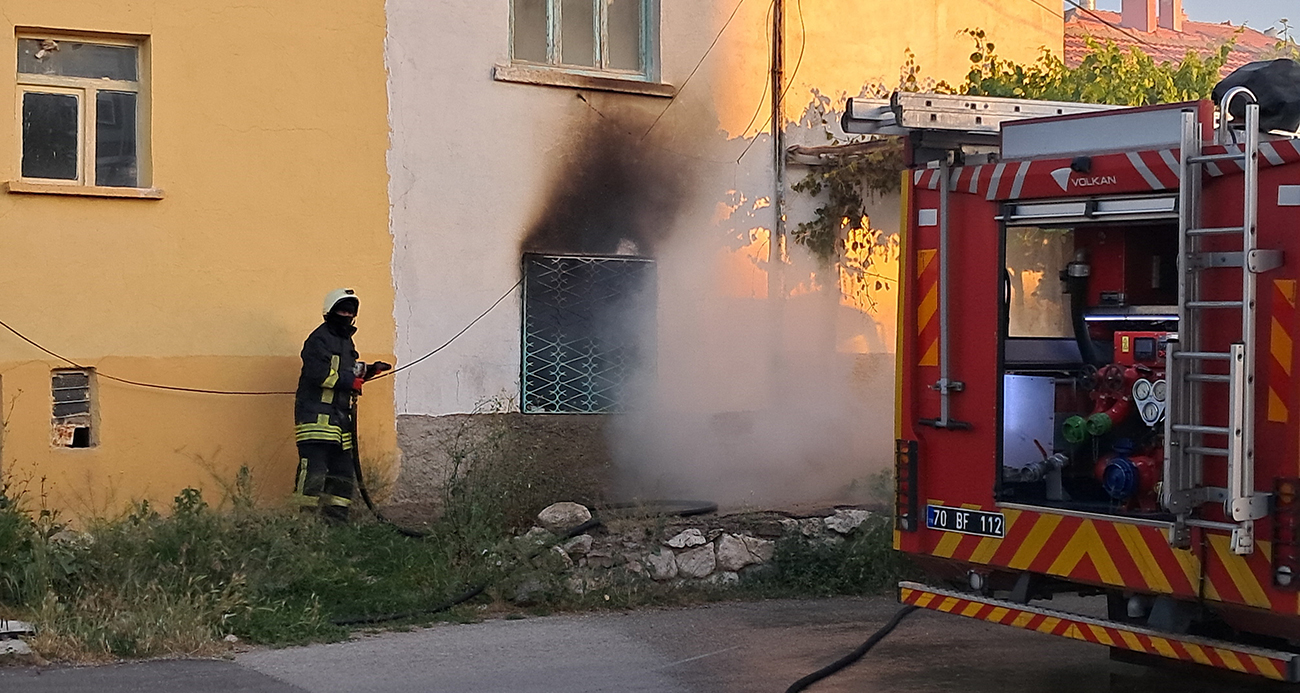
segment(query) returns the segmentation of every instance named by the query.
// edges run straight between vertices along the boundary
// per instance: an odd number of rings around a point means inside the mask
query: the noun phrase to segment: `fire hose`
[[[909,605],[901,608],[888,622],[856,649],[832,663],[799,679],[786,689],[786,693],[797,693],[806,689],[814,683],[831,676],[858,661],[877,644],[893,631],[902,620],[919,608],[915,606]]]
[[[475,598],[494,582],[489,580],[470,587],[463,592],[443,602],[430,607],[404,612],[367,616],[339,618],[330,620],[332,624],[340,626],[361,626],[403,620],[440,613]],[[364,503],[378,521],[391,527],[404,536],[421,539],[431,536],[431,532],[417,530],[402,526],[383,515],[373,502],[364,481],[359,452],[359,439],[357,421],[358,397],[355,391],[351,398],[351,412],[352,456],[354,476],[357,488]],[[670,514],[678,516],[691,516],[716,511],[717,505],[709,502],[693,501],[656,501],[645,503],[619,503],[606,506],[612,509],[646,509],[659,508],[659,514]],[[603,521],[596,515],[590,519],[568,530],[556,542],[544,543],[526,556],[526,563],[559,543],[577,536],[602,525]]]

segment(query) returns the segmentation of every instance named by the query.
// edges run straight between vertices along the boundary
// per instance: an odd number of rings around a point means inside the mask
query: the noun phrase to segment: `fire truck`
[[[932,94],[896,94],[888,104],[851,103],[843,123],[848,131],[906,135],[912,160],[903,185],[897,380],[895,546],[921,566],[928,579],[899,585],[904,604],[1104,645],[1118,658],[1179,660],[1286,681],[1300,681],[1300,305],[1300,136],[1261,130],[1261,106],[1250,89],[1239,86],[1219,100],[1132,108]],[[1105,595],[1106,617],[1050,609],[1053,594]]]

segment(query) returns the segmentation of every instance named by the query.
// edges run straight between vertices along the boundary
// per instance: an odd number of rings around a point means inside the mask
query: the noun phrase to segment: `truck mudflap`
[[[1100,619],[922,585],[914,582],[900,582],[900,600],[903,604],[1107,646],[1249,674],[1286,682],[1297,682],[1300,678],[1300,655],[1204,638],[1158,631],[1134,625]]]

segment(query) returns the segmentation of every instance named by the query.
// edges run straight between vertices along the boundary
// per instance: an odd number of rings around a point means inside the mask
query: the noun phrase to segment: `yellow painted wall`
[[[811,88],[835,99],[841,92],[854,97],[865,84],[883,83],[890,90],[898,85],[900,69],[910,48],[924,76],[960,85],[969,69],[974,40],[960,32],[966,28],[983,29],[1001,57],[1020,62],[1033,62],[1044,47],[1059,55],[1063,45],[1063,21],[1061,9],[1049,9],[1056,3],[1025,0],[910,0],[906,2],[875,0],[785,0],[786,117],[797,121],[812,97]],[[734,21],[719,54],[728,57],[717,69],[728,78],[717,80],[717,109],[722,129],[732,136],[753,136],[755,132],[767,132],[769,105],[758,105],[769,79],[752,62],[754,56],[770,55],[771,3],[745,3]]]
[[[14,83],[16,27],[146,35],[149,56],[153,185],[166,191],[162,201],[0,193],[0,319],[56,352],[120,377],[185,386],[225,389],[293,390],[302,340],[319,322],[322,296],[335,286],[353,286],[362,297],[357,342],[363,360],[392,359],[394,337],[385,155],[388,143],[383,0],[282,0],[249,4],[224,0],[60,0],[56,2],[0,0],[0,77]],[[241,465],[249,465],[267,501],[289,492],[295,465],[291,397],[233,397],[152,391],[97,379],[98,446],[84,451],[50,447],[50,369],[65,365],[0,331],[0,394],[5,424],[0,443],[0,472],[14,479],[43,480],[51,505],[75,512],[114,512],[136,498],[168,501],[184,486],[202,486],[213,499]],[[361,411],[363,455],[391,466],[396,462],[393,396],[387,381],[368,385]],[[18,123],[0,128],[0,180],[17,179],[20,154]]]

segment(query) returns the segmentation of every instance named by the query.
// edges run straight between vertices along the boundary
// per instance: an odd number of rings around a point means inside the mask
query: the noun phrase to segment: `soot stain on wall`
[[[592,118],[582,129],[572,133],[567,155],[561,160],[540,213],[523,238],[520,249],[525,252],[653,256],[670,234],[677,215],[687,196],[690,171],[664,150],[642,142],[633,133],[637,131],[610,120]]]

